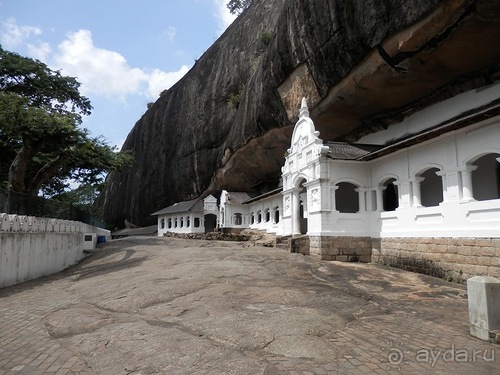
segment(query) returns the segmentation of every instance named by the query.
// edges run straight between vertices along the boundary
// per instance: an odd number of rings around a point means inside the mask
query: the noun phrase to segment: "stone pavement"
[[[61,273],[0,290],[0,374],[338,374],[500,374],[500,346],[480,341],[468,335],[467,303],[464,286],[375,264],[326,262],[276,249],[229,242],[182,240],[167,238],[129,238],[110,242],[79,264]]]

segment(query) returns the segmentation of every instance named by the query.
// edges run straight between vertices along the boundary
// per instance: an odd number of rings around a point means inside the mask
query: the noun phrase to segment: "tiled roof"
[[[354,144],[350,144],[343,142],[325,142],[324,145],[328,146],[330,149],[328,156],[333,159],[344,160],[354,160],[371,153],[381,148],[383,146],[374,145]]]
[[[157,225],[152,225],[152,226],[136,228],[127,228],[110,233],[114,236],[143,236],[154,235],[157,233],[158,229]]]
[[[228,192],[229,196],[229,199],[230,203],[239,204],[241,204],[246,201],[250,199],[251,199],[251,197],[248,193],[244,192]]]
[[[176,203],[163,209],[158,211],[151,214],[151,216],[156,216],[166,214],[184,212],[203,212],[204,206],[203,200],[199,199],[194,199],[194,200]]]
[[[243,204],[247,204],[255,202],[260,200],[263,199],[279,194],[283,191],[283,188],[281,187],[278,188],[260,195],[242,202]]]

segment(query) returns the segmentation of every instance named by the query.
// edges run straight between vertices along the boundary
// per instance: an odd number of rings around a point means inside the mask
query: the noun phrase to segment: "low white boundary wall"
[[[101,236],[110,239],[110,231],[88,225],[81,222],[25,216],[12,215],[0,213],[0,288],[58,272],[80,261],[84,255],[83,250],[94,249],[97,242],[97,237]]]

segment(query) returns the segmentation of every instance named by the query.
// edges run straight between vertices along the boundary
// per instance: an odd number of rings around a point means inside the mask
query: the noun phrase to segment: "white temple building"
[[[252,197],[246,193],[223,191],[219,200],[217,228],[226,232],[251,228],[300,239],[300,252],[328,260],[354,261],[376,261],[439,276],[459,279],[477,275],[500,277],[500,84],[461,94],[415,113],[381,131],[364,136],[355,143],[324,142],[315,128],[304,98],[282,169],[282,188],[257,197]],[[166,231],[182,232],[186,226],[170,224],[178,210],[174,206],[158,212],[159,236]],[[195,219],[187,210],[180,217],[190,217],[190,223]]]
[[[151,214],[158,217],[158,236],[163,236],[166,232],[177,233],[200,233],[211,232],[215,230],[217,225],[217,214],[218,216],[217,200],[214,196],[210,195],[204,199],[196,199],[184,202],[177,203]]]

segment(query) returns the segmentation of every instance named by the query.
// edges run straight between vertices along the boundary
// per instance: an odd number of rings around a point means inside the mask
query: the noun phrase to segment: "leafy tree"
[[[72,190],[63,192],[59,194],[53,196],[52,199],[62,203],[76,207],[82,211],[90,215],[95,217],[99,217],[99,209],[94,204],[97,198],[101,191],[101,185],[86,184],[82,184],[76,188]]]
[[[230,0],[227,4],[227,8],[228,8],[231,14],[235,14],[239,15],[240,14],[252,4],[253,0]]]
[[[10,192],[17,192],[35,196],[41,191],[50,195],[62,192],[68,185],[68,178],[83,184],[103,184],[106,173],[130,165],[132,158],[130,154],[116,152],[114,148],[107,145],[102,137],[91,137],[88,130],[80,127],[83,116],[90,114],[92,109],[89,99],[79,93],[80,84],[75,78],[62,76],[59,71],[53,71],[43,63],[5,50],[0,45],[0,183]]]

